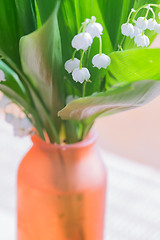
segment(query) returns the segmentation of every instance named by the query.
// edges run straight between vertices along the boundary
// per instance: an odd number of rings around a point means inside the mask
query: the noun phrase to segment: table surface
[[[143,165],[136,163],[107,152],[101,151],[104,160],[108,171],[108,183],[107,202],[106,217],[105,240],[160,240],[160,172]],[[5,240],[16,240],[16,174],[19,163],[22,158],[31,145],[30,139],[28,137],[22,138],[14,137],[12,131],[12,127],[0,119],[0,239]]]

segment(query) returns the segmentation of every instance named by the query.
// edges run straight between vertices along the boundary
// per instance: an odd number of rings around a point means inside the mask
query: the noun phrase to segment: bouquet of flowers
[[[23,136],[35,131],[43,140],[60,144],[64,142],[68,144],[83,140],[89,132],[96,118],[138,107],[150,101],[160,93],[160,49],[148,48],[160,31],[160,0],[154,0],[100,0],[28,0],[1,0],[0,13],[0,91],[4,94],[0,102],[0,107],[4,109],[7,122],[12,124],[16,135]],[[6,109],[11,102],[15,103],[24,113],[23,117],[17,117]]]

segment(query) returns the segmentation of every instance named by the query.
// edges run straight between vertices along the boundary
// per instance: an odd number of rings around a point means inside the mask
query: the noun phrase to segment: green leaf
[[[37,25],[37,29],[38,29],[42,26],[42,22],[41,21],[39,9],[37,4],[36,0],[35,1],[35,5],[36,17]]]
[[[37,24],[36,21],[35,7],[34,3],[35,4],[33,0],[15,0],[15,2],[18,14],[23,31],[24,36],[25,35],[28,34],[32,32],[36,29]]]
[[[63,87],[63,74],[62,76],[63,68],[61,48],[61,43],[57,19],[57,13],[59,8],[58,4],[51,16],[48,20],[41,28],[34,32],[22,38],[20,42],[20,51],[22,66],[24,72],[32,82],[40,96],[47,110],[51,116],[54,123],[57,129],[59,128],[59,120],[57,116],[57,112],[63,105],[63,96],[64,92]]]
[[[126,84],[126,85],[114,89],[110,89],[109,91],[102,93],[97,94],[93,96],[78,99],[72,102],[62,109],[58,114],[62,119],[70,119],[75,120],[82,121],[86,122],[86,125],[95,120],[99,116],[104,113],[109,115],[120,112],[138,107],[143,105],[147,103],[160,94],[160,81],[152,80],[144,80],[142,81],[138,81]]]
[[[110,85],[118,85],[133,81],[148,79],[160,80],[160,72],[159,68],[160,56],[160,49],[146,49],[143,48],[139,49],[134,49],[123,51],[114,52],[110,54],[111,59],[111,63],[109,67],[108,68],[108,72],[111,77],[108,79]]]
[[[100,8],[104,21],[106,27],[107,27],[114,49],[117,50],[117,47],[120,40],[121,30],[120,31],[121,26],[126,20],[130,11],[134,4],[135,0],[100,0],[99,3]]]
[[[11,59],[19,66],[20,66],[19,49],[19,40],[20,38],[23,34],[22,29],[20,25],[18,15],[15,4],[15,0],[1,0],[0,3],[0,55],[7,56]]]
[[[42,0],[36,0],[38,8],[39,8],[39,11],[42,24],[46,22],[51,15],[57,4],[58,3],[59,3],[63,0],[44,0],[46,1]]]
[[[10,68],[2,61],[0,61],[0,69],[5,73],[5,77],[6,81],[4,81],[0,82],[0,90],[1,90],[5,89],[7,92],[11,92],[13,93],[9,96],[13,98],[15,97],[17,98],[18,96],[22,98],[24,103],[24,101],[29,101],[29,99],[27,97],[26,91],[20,80],[15,72]],[[20,102],[19,102],[20,104],[22,103]]]
[[[22,36],[35,30],[36,28],[36,22],[35,11],[34,0],[1,0],[0,5],[0,55],[10,60],[17,66],[21,69],[20,59],[19,52],[19,41]]]

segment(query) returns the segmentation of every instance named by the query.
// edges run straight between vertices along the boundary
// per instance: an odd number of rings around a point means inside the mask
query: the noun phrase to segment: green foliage
[[[147,103],[160,94],[160,81],[152,80],[144,80],[132,82],[116,88],[111,89],[103,93],[96,94],[93,96],[78,99],[74,101],[69,104],[57,114],[63,119],[71,119],[78,120],[82,121],[84,125],[88,125],[92,122],[98,117],[102,115],[109,115],[120,112],[126,110],[135,108],[143,105]]]
[[[69,143],[78,141],[86,135],[97,117],[111,114],[140,106],[151,100],[160,93],[160,72],[159,67],[160,57],[160,49],[136,49],[133,39],[123,37],[121,33],[121,25],[126,22],[131,8],[137,9],[147,3],[160,3],[160,0],[92,0],[1,0],[0,17],[0,54],[3,58],[0,62],[0,68],[5,72],[6,82],[0,82],[0,90],[8,96],[26,112],[32,115],[33,122],[38,131],[40,136],[44,139],[43,130],[47,132],[51,142],[60,142],[61,133],[64,128],[67,129],[63,133]],[[87,83],[86,90],[86,97],[82,99],[82,85],[73,81],[72,77],[64,69],[64,65],[67,60],[71,58],[74,50],[71,46],[71,40],[77,33],[83,21],[92,16],[96,16],[98,22],[104,26],[102,39],[103,45],[103,52],[111,57],[111,64],[107,70],[99,70],[92,67],[92,59],[94,55],[98,53],[99,47],[98,39],[95,39],[93,44],[89,52],[85,57],[84,62],[85,66],[89,68],[92,83]],[[77,95],[81,98],[70,103],[66,106],[65,100],[68,95]],[[147,34],[152,42],[157,35],[149,30]],[[118,51],[118,45],[123,41],[123,51]],[[142,10],[137,16],[144,15],[146,10]],[[80,58],[80,52],[76,52],[76,57]],[[157,16],[157,11],[154,7]]]
[[[2,90],[3,91],[13,99],[16,98],[16,99],[20,98],[23,100],[23,104],[22,102],[18,102],[23,106],[24,101],[28,102],[29,100],[29,98],[27,98],[27,94],[25,88],[24,89],[23,85],[18,77],[12,69],[7,66],[8,65],[3,62],[4,61],[0,61],[0,69],[4,72],[6,81],[1,82],[0,86],[0,90]],[[11,96],[9,93],[11,93],[12,92]]]
[[[113,87],[108,90],[102,93],[92,95],[86,98],[82,98],[74,101],[69,104],[57,114],[63,119],[71,119],[83,121],[85,125],[89,125],[89,123],[95,120],[99,116],[104,113],[108,115],[112,114],[133,108],[137,107],[146,103],[151,100],[159,94],[160,94],[160,82],[154,80],[160,80],[159,61],[160,63],[160,49],[137,49],[135,50],[130,50],[119,52],[114,52],[110,54],[111,60],[111,64],[109,67],[108,72],[109,76],[107,80],[109,85]]]
[[[0,55],[4,56],[8,56],[11,59],[19,66],[20,66],[19,47],[19,40],[22,35],[23,35],[22,28],[19,23],[18,14],[14,0],[1,0],[0,5]]]
[[[108,72],[110,76],[108,80],[110,85],[112,85],[115,87],[129,82],[142,80],[149,79],[160,80],[159,61],[160,63],[160,49],[144,49],[140,48],[142,49],[134,49],[123,51],[114,52],[110,54],[111,59],[111,63],[108,69]]]
[[[48,19],[54,10],[54,8],[58,5],[56,4],[60,4],[63,0],[44,0],[46,1],[42,0],[36,0],[37,5],[39,10],[40,18],[43,25]]]
[[[23,34],[25,35],[30,33],[31,32],[36,30],[37,24],[36,20],[35,5],[34,0],[15,0],[15,2],[19,19],[23,30]]]
[[[63,68],[61,48],[61,41],[57,21],[57,14],[59,7],[58,3],[53,13],[45,24],[38,30],[28,35],[23,37],[20,42],[20,49],[21,61],[23,70],[26,75],[32,82],[40,96],[50,116],[56,127],[57,131],[61,130],[60,129],[60,120],[57,116],[57,112],[64,106],[63,93],[63,74],[62,76]]]
[[[104,21],[109,33],[112,43],[114,50],[117,50],[118,44],[119,44],[122,37],[120,29],[121,25],[126,22],[128,16],[131,9],[134,5],[135,0],[101,0],[103,1],[99,1],[99,4]]]

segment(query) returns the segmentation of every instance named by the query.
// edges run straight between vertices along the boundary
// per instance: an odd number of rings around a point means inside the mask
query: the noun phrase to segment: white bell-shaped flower
[[[3,94],[3,95],[0,101],[0,108],[4,108],[11,103],[11,101],[7,96]]]
[[[0,69],[0,83],[2,81],[6,81],[4,72]]]
[[[157,23],[155,19],[151,18],[148,20],[148,22],[147,29],[152,30],[154,30],[155,26]]]
[[[94,23],[89,23],[86,28],[86,32],[88,32],[91,36],[92,38],[99,37],[101,36],[99,35],[102,35],[103,28],[101,24],[100,23],[92,22]]]
[[[76,58],[72,59],[71,59],[65,62],[65,68],[68,73],[74,72],[73,71],[74,69],[79,67],[80,63],[80,60]]]
[[[146,30],[148,26],[148,20],[144,17],[139,17],[136,22],[136,26],[139,28],[143,30]]]
[[[90,45],[91,47],[91,45],[93,42],[93,40],[91,36],[88,32],[84,32],[86,33],[80,33],[75,36],[72,41],[72,47],[76,49],[77,51],[81,49],[83,50],[87,50]]]
[[[138,34],[135,38],[134,40],[137,45],[137,47],[141,47],[139,46],[143,47],[147,47],[148,46],[150,42],[148,37],[144,34],[142,35],[143,34]]]
[[[74,81],[82,83],[86,80],[86,81],[89,80],[90,76],[89,70],[88,69],[83,67],[84,68],[79,69],[79,68],[74,69],[72,73],[72,76]]]
[[[124,23],[126,24],[122,24],[121,29],[121,31],[123,35],[129,37],[127,36],[132,36],[134,33],[134,29],[133,25],[129,23]]]
[[[5,117],[6,122],[11,124],[14,125],[16,117],[12,114],[11,113],[7,113],[6,112]]]
[[[92,64],[99,69],[103,68],[106,69],[108,65],[109,66],[111,62],[111,61],[110,57],[104,54],[98,54],[94,56],[92,60]]]
[[[5,120],[13,126],[13,130],[16,137],[17,136],[22,137],[28,135],[32,130],[33,125],[32,124],[27,117],[23,118],[18,118],[14,115],[10,113],[6,113],[5,118]]]
[[[155,32],[158,34],[160,34],[160,24],[157,23],[154,28]]]
[[[158,18],[160,19],[160,11],[158,14]]]
[[[14,135],[19,137],[23,137],[27,135],[32,131],[32,126],[33,128],[32,124],[26,116],[25,118],[19,119],[21,118],[17,118],[17,121],[15,125],[14,123]]]
[[[130,36],[131,39],[139,34],[142,34],[142,30],[135,26],[134,27],[134,33],[131,35]]]

